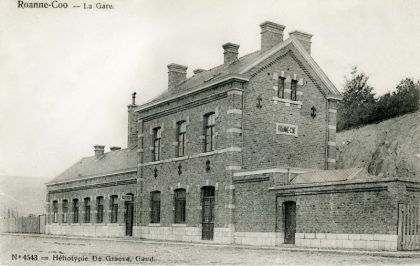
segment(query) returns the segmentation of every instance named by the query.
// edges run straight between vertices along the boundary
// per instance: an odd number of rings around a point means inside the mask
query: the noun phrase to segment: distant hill
[[[337,163],[337,168],[342,168],[363,167],[371,174],[379,176],[390,177],[406,177],[420,180],[420,112],[416,112],[387,120],[377,124],[368,125],[360,128],[344,131],[337,133],[337,146],[338,150]]]
[[[0,216],[3,216],[3,212],[9,208],[18,211],[19,215],[35,214],[36,215],[45,213],[45,208],[44,210],[46,195],[46,188],[44,184],[52,179],[49,177],[32,177],[10,176],[0,176]]]

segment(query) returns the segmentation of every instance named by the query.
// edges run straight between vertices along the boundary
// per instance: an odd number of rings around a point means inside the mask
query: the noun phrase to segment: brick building
[[[131,236],[148,239],[264,245],[294,244],[302,246],[382,249],[397,250],[399,204],[419,204],[420,185],[413,181],[397,179],[376,179],[358,169],[335,170],[336,106],[342,96],[311,56],[311,34],[293,30],[287,39],[283,38],[285,26],[265,21],[261,26],[261,47],[258,51],[239,57],[239,45],[231,43],[223,44],[223,64],[208,70],[196,69],[192,77],[186,77],[187,66],[176,64],[168,64],[168,90],[144,105],[136,106],[134,93],[132,104],[128,106],[128,146],[125,150],[113,146],[110,152],[104,152],[104,146],[95,145],[95,156],[84,158],[47,184],[48,196],[48,233],[55,234],[106,236]]]

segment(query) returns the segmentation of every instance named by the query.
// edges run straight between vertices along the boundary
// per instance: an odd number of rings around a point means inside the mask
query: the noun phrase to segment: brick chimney
[[[185,80],[186,80],[186,76],[188,67],[186,66],[181,65],[173,63],[172,63],[167,66],[168,68],[168,90],[170,91],[176,87],[179,83]]]
[[[103,145],[94,145],[95,157],[96,159],[100,159],[104,154],[104,150],[105,146]]]
[[[116,146],[113,146],[111,147],[110,148],[111,153],[113,151],[121,150],[121,147]]]
[[[261,53],[263,53],[269,50],[276,45],[283,41],[283,32],[285,28],[285,26],[268,21],[267,21],[260,24],[261,32]]]
[[[294,38],[298,40],[309,54],[311,54],[311,39],[313,35],[311,34],[300,31],[295,30],[295,31],[290,32],[289,35],[292,38]]]
[[[238,50],[240,46],[237,44],[231,43],[227,43],[222,46],[222,47],[224,50],[224,64],[227,65],[231,64],[232,63],[238,59]]]
[[[138,125],[137,127],[138,113],[134,111],[138,105],[136,105],[136,92],[135,92],[133,93],[132,94],[132,104],[128,106],[128,127],[127,146],[129,149],[133,149],[137,146],[138,136]]]

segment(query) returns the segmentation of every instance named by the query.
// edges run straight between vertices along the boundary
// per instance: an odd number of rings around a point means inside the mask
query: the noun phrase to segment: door
[[[214,230],[214,208],[215,200],[214,191],[214,187],[210,186],[206,186],[208,187],[203,187],[201,191],[202,201],[202,239],[205,240],[213,240]]]
[[[283,203],[285,216],[284,219],[284,226],[285,224],[284,233],[284,243],[287,244],[295,244],[296,223],[296,203],[292,201],[288,201]]]
[[[126,202],[126,212],[125,216],[126,220],[126,236],[132,236],[133,226],[133,202],[129,201],[131,202]]]

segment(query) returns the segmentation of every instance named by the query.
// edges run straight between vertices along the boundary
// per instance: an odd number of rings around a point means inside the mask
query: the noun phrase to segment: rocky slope
[[[337,168],[346,168],[363,167],[372,175],[388,177],[399,177],[412,178],[420,180],[420,112],[408,114],[395,118],[387,120],[377,124],[368,125],[361,128],[345,131],[337,133],[337,147],[338,151],[337,160]]]

